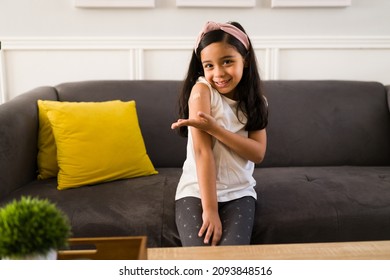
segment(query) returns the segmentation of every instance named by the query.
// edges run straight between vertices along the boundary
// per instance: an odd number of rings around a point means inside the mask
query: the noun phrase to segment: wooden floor
[[[229,246],[205,247],[196,247],[154,248],[147,249],[147,258],[150,260],[217,260],[225,259],[236,260],[256,260],[260,259],[271,260],[340,260],[344,259],[349,260],[390,260],[390,241],[370,241],[366,242],[353,242],[321,243],[291,244],[269,245]]]

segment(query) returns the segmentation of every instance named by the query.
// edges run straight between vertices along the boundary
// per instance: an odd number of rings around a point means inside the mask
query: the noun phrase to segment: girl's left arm
[[[181,119],[171,125],[173,129],[183,126],[193,126],[206,132],[220,141],[242,157],[255,163],[259,163],[263,161],[266,149],[267,143],[266,129],[254,131],[250,131],[247,137],[231,132],[218,125],[213,117],[203,112],[198,112],[198,118]]]
[[[261,163],[263,160],[265,155],[267,140],[266,133],[266,129],[259,130],[255,131],[249,131],[248,138],[238,134],[231,132],[227,130],[222,127],[218,127],[218,128],[209,132],[211,135],[227,146],[240,156],[255,163]]]

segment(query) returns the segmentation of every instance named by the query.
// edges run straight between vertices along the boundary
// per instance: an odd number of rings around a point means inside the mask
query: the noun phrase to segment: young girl
[[[181,119],[172,124],[172,129],[179,128],[181,136],[188,136],[187,157],[183,167],[183,172],[176,193],[176,222],[183,246],[198,246],[206,244],[217,245],[242,245],[250,243],[254,217],[256,193],[254,189],[256,183],[253,177],[254,164],[263,160],[266,149],[267,103],[263,95],[255,54],[250,40],[240,24],[234,22],[223,24],[223,23],[207,22],[198,38],[181,94],[179,102]]]

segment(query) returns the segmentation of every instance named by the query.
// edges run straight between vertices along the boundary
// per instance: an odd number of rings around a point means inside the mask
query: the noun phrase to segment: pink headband
[[[248,51],[249,47],[249,40],[247,35],[241,30],[235,26],[231,24],[219,23],[208,21],[205,25],[199,35],[195,46],[195,53],[200,43],[200,42],[203,38],[205,34],[211,31],[217,30],[221,30],[233,36],[239,40],[245,47]]]

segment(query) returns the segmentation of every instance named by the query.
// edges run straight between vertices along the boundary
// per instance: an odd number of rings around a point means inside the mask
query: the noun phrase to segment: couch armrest
[[[40,87],[19,96],[5,103],[0,106],[0,198],[3,198],[14,190],[36,178],[37,137],[38,129],[38,116],[37,99],[57,100],[57,94],[54,88],[50,87]]]

